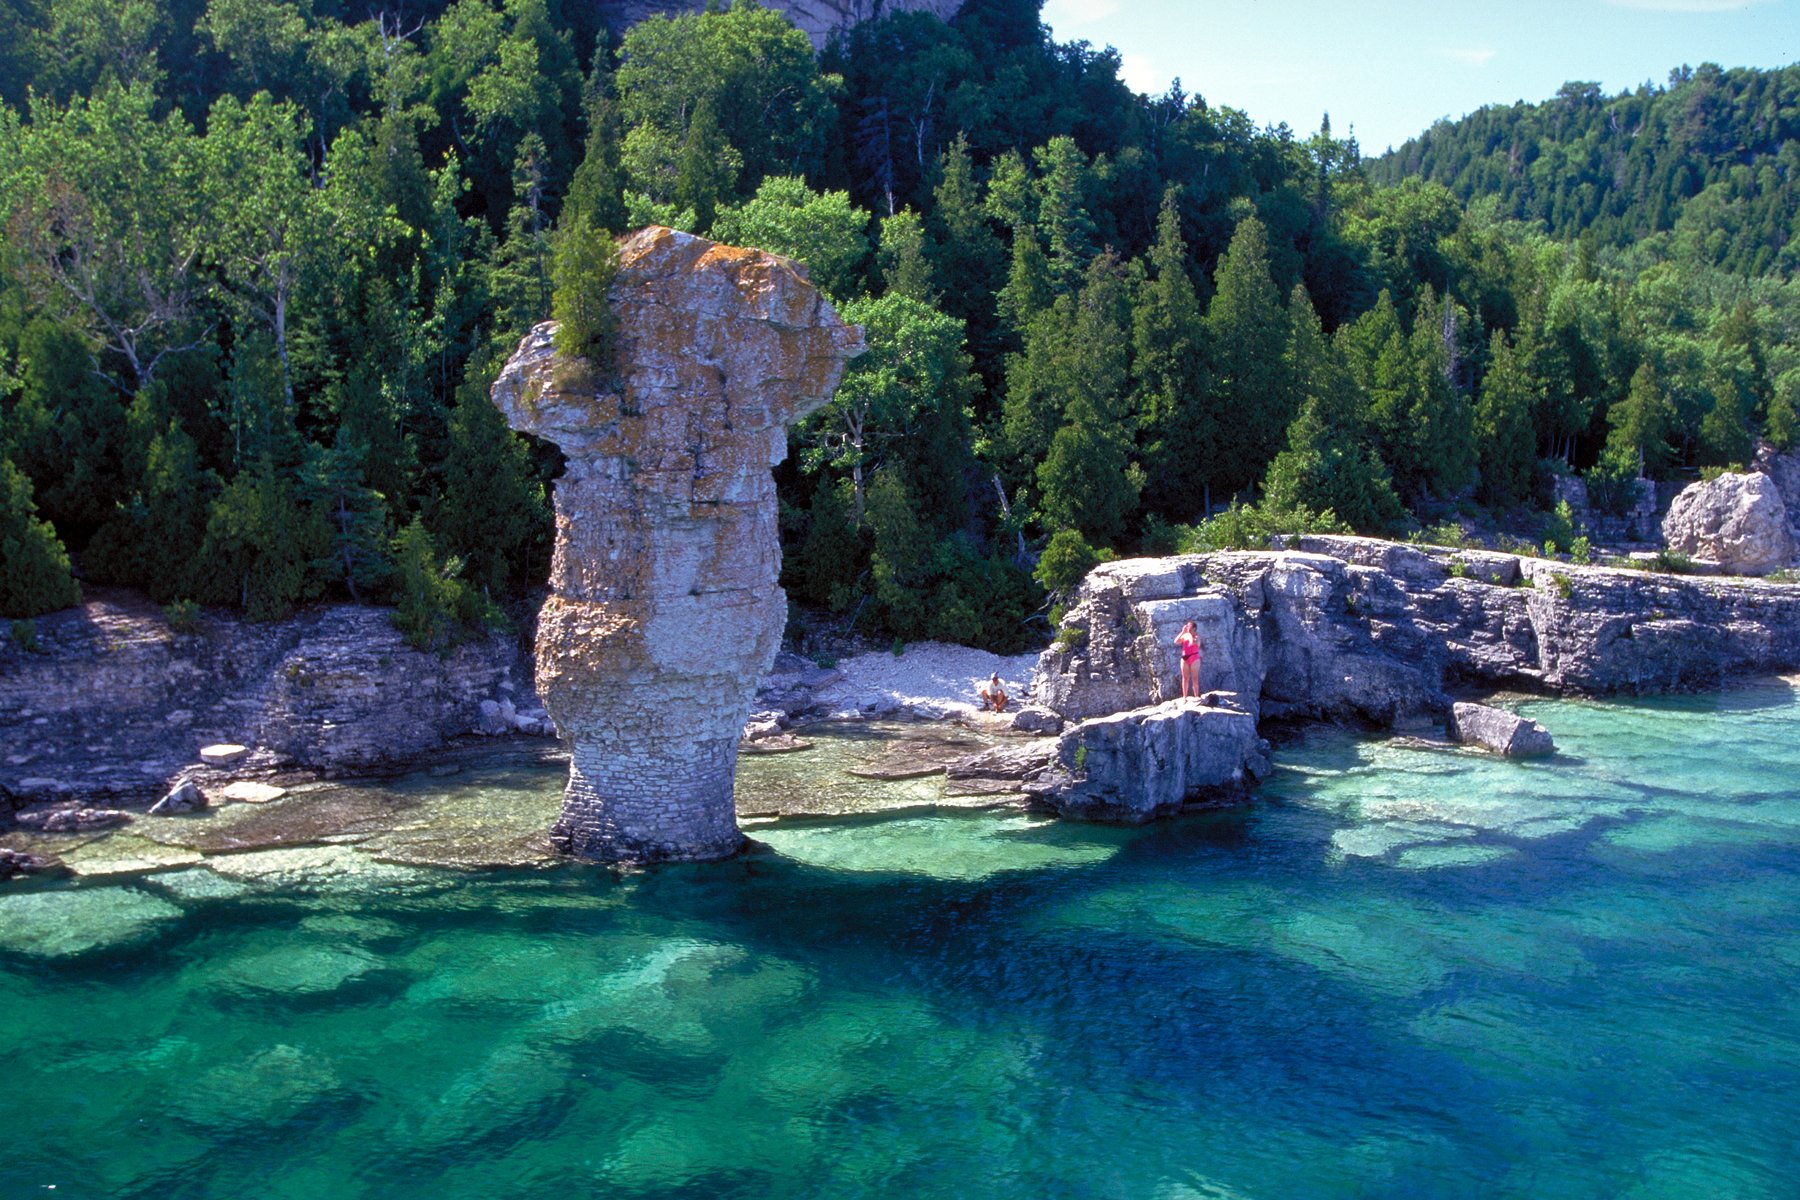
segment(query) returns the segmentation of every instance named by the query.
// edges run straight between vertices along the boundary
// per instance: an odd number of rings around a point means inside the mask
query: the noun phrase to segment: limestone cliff
[[[553,840],[573,854],[605,860],[705,859],[731,854],[741,843],[731,800],[737,748],[756,683],[772,664],[785,619],[772,466],[785,457],[787,425],[826,403],[862,340],[790,261],[652,226],[625,241],[611,300],[620,331],[615,361],[597,370],[555,354],[551,323],[525,337],[492,391],[512,426],[556,443],[568,464],[555,489],[556,537],[548,600],[540,613],[536,648],[538,693],[571,749],[570,778]]]
[[[816,48],[822,47],[832,34],[898,12],[927,12],[949,21],[961,9],[963,0],[761,0],[763,6],[784,13],[795,25],[809,36]],[[705,8],[705,0],[599,0],[599,10],[610,28],[619,33],[653,15],[699,12]]]
[[[134,593],[95,588],[82,605],[36,619],[36,649],[28,652],[11,639],[0,639],[0,816],[9,792],[22,801],[154,801],[180,772],[197,764],[200,747],[226,741],[253,747],[257,766],[340,775],[398,769],[430,756],[482,726],[484,707],[534,710],[529,663],[515,636],[485,636],[442,654],[415,650],[404,642],[384,609],[349,605],[319,606],[280,622],[252,623],[217,614],[202,615],[191,627],[172,628],[162,610]]]
[[[1173,638],[1184,620],[1194,619],[1204,642],[1201,688],[1238,693],[1261,717],[1352,718],[1387,727],[1447,711],[1446,686],[1460,682],[1592,695],[1715,687],[1739,677],[1800,666],[1800,586],[1733,579],[1681,577],[1479,552],[1407,546],[1361,538],[1307,536],[1281,551],[1222,553],[1104,564],[1084,580],[1059,643],[1043,654],[1034,684],[1034,697],[1069,720],[1088,719],[1164,701],[1179,692]]]

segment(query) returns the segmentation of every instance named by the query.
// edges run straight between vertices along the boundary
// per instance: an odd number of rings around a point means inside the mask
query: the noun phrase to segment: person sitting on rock
[[[1200,694],[1201,643],[1194,620],[1186,622],[1174,641],[1181,655],[1181,696],[1198,698]]]
[[[1004,689],[997,671],[987,683],[983,684],[978,690],[982,710],[989,710],[1003,713],[1008,702],[1008,695]]]

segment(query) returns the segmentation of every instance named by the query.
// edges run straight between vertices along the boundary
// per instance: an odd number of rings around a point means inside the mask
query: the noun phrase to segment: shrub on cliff
[[[8,459],[0,458],[0,617],[25,618],[67,607],[80,601],[80,590],[71,574],[68,554],[49,524],[37,518],[30,480]]]
[[[561,225],[556,236],[553,269],[552,317],[560,324],[555,337],[556,350],[566,356],[586,359],[594,370],[604,376],[610,369],[615,328],[608,293],[618,269],[617,247],[612,237],[585,214],[576,214]]]

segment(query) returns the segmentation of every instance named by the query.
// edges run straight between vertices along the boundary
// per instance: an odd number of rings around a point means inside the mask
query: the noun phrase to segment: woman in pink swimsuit
[[[1200,687],[1201,643],[1196,630],[1195,621],[1187,621],[1174,641],[1181,653],[1181,675],[1182,697],[1200,697]]]

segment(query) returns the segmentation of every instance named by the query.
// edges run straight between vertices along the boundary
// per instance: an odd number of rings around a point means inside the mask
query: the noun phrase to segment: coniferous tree
[[[1234,493],[1256,482],[1281,445],[1297,408],[1282,376],[1282,357],[1288,338],[1287,320],[1269,270],[1266,226],[1253,214],[1242,217],[1217,270],[1214,295],[1203,322],[1211,367],[1211,403],[1217,413],[1218,445],[1205,447],[1201,460],[1210,465],[1206,485],[1214,496]]]
[[[879,273],[887,291],[934,306],[942,300],[934,285],[929,238],[919,215],[908,208],[881,220],[877,258]]]
[[[0,457],[0,617],[28,618],[79,603],[80,591],[71,573],[68,554],[50,525],[37,517],[29,478],[7,458]]]
[[[1270,464],[1266,482],[1266,507],[1276,512],[1330,513],[1360,532],[1384,533],[1399,522],[1403,510],[1393,490],[1390,473],[1371,445],[1359,393],[1336,348],[1326,338],[1303,285],[1296,285],[1287,307],[1292,331],[1283,364],[1302,407],[1288,432],[1288,445]]]
[[[1064,398],[1060,425],[1055,429],[1036,474],[1044,520],[1053,528],[1075,528],[1091,541],[1104,545],[1118,538],[1136,507],[1143,484],[1143,470],[1131,461],[1135,423],[1129,401],[1129,306],[1124,270],[1109,253],[1093,260],[1076,303],[1067,344],[1054,350],[1054,387]],[[1059,314],[1072,306],[1066,297],[1053,310]]]
[[[1492,342],[1492,357],[1475,410],[1475,422],[1480,498],[1487,503],[1504,507],[1522,504],[1530,495],[1535,443],[1530,418],[1538,403],[1522,356],[1501,333]]]
[[[449,446],[441,469],[441,494],[430,516],[429,530],[446,553],[464,561],[463,577],[471,586],[498,597],[511,583],[542,579],[532,568],[547,566],[546,546],[552,522],[543,486],[534,473],[524,442],[515,436],[487,394],[489,377],[474,375],[460,388],[449,421]]]
[[[1156,241],[1148,254],[1150,277],[1141,280],[1134,306],[1132,331],[1134,406],[1140,414],[1144,455],[1146,505],[1156,511],[1187,519],[1205,515],[1205,481],[1211,473],[1203,452],[1220,444],[1219,411],[1208,405],[1203,359],[1204,316],[1197,290],[1187,272],[1187,252],[1181,233],[1176,189],[1165,194]]]

